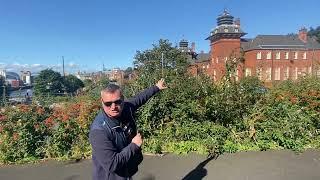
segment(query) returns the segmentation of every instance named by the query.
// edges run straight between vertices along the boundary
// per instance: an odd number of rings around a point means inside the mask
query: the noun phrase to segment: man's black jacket
[[[131,138],[135,135],[136,131],[134,116],[135,111],[146,102],[150,98],[160,90],[156,85],[145,90],[127,101],[124,101],[123,111],[120,117],[116,119],[108,117],[103,110],[97,115],[91,126],[89,136],[90,141],[92,148],[93,174],[93,180],[126,180],[134,175],[138,171],[138,166],[141,162],[143,157],[142,158],[141,148],[131,142]],[[130,129],[135,134],[132,134],[130,139],[124,129]]]

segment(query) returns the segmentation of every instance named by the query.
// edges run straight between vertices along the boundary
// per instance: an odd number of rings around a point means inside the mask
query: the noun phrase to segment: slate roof
[[[257,49],[320,49],[320,43],[315,40],[315,38],[308,37],[307,39],[307,43],[305,43],[299,39],[298,35],[259,35],[253,39],[242,39],[241,42],[241,46],[245,52],[246,51]]]
[[[193,60],[191,55],[188,55],[188,57],[187,61],[191,63],[189,64],[193,64],[202,62],[209,61],[210,56],[210,52],[208,53],[200,53],[196,55],[196,59],[193,58]]]

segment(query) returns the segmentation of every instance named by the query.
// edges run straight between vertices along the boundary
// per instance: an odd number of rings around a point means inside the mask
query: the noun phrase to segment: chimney
[[[302,27],[299,31],[299,35],[298,35],[300,40],[304,42],[305,44],[307,41],[307,29],[304,27]]]
[[[234,22],[235,25],[239,27],[240,27],[240,18],[236,18]]]
[[[192,42],[191,47],[191,52],[195,52],[195,42]]]

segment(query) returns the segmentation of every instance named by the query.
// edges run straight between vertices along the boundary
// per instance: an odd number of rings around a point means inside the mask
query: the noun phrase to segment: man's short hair
[[[123,97],[122,90],[121,89],[118,85],[114,84],[108,84],[101,92],[101,97],[103,93],[113,93],[119,90],[122,97]]]

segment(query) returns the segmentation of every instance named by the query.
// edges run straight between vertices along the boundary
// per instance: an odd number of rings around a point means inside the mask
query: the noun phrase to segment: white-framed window
[[[216,62],[218,65],[219,62],[218,57],[216,57]]]
[[[223,58],[225,59],[225,63],[228,59],[228,57]]]
[[[226,28],[225,27],[224,32],[228,32],[228,28]]]
[[[303,59],[307,59],[307,53],[305,51],[303,54]]]
[[[203,65],[202,68],[205,69],[205,65]]]
[[[277,52],[276,55],[276,59],[280,59],[280,52]]]
[[[310,74],[311,76],[312,72],[312,67],[310,65],[308,69],[308,74]]]
[[[266,59],[271,59],[272,54],[270,50],[268,53],[267,51],[267,55]]]
[[[271,67],[270,67],[266,69],[266,79],[267,81],[271,81]]]
[[[258,52],[256,56],[258,58],[256,59],[261,59],[262,57],[261,52]]]
[[[289,59],[289,52],[285,52],[285,59]]]
[[[288,80],[289,78],[290,68],[289,67],[285,67],[284,70],[284,80]]]
[[[294,52],[294,59],[298,59],[298,52]]]
[[[295,67],[294,78],[294,80],[298,79],[298,67]]]
[[[260,81],[261,79],[262,81],[262,68],[257,68],[256,71],[256,75]]]
[[[236,72],[235,80],[238,81],[239,79],[239,69],[237,69]]]
[[[317,77],[320,77],[320,68],[318,69],[317,69],[316,73]]]
[[[246,68],[245,71],[245,77],[251,76],[251,68]]]
[[[235,32],[239,32],[238,28],[235,28]]]
[[[306,76],[307,74],[307,67],[303,67],[301,71],[302,76]]]
[[[216,81],[216,70],[214,70],[213,73],[213,80]]]
[[[207,70],[209,68],[209,64],[207,64]]]
[[[280,80],[280,75],[281,73],[280,74],[280,70],[281,72],[280,67],[276,67],[275,70],[275,80]]]

